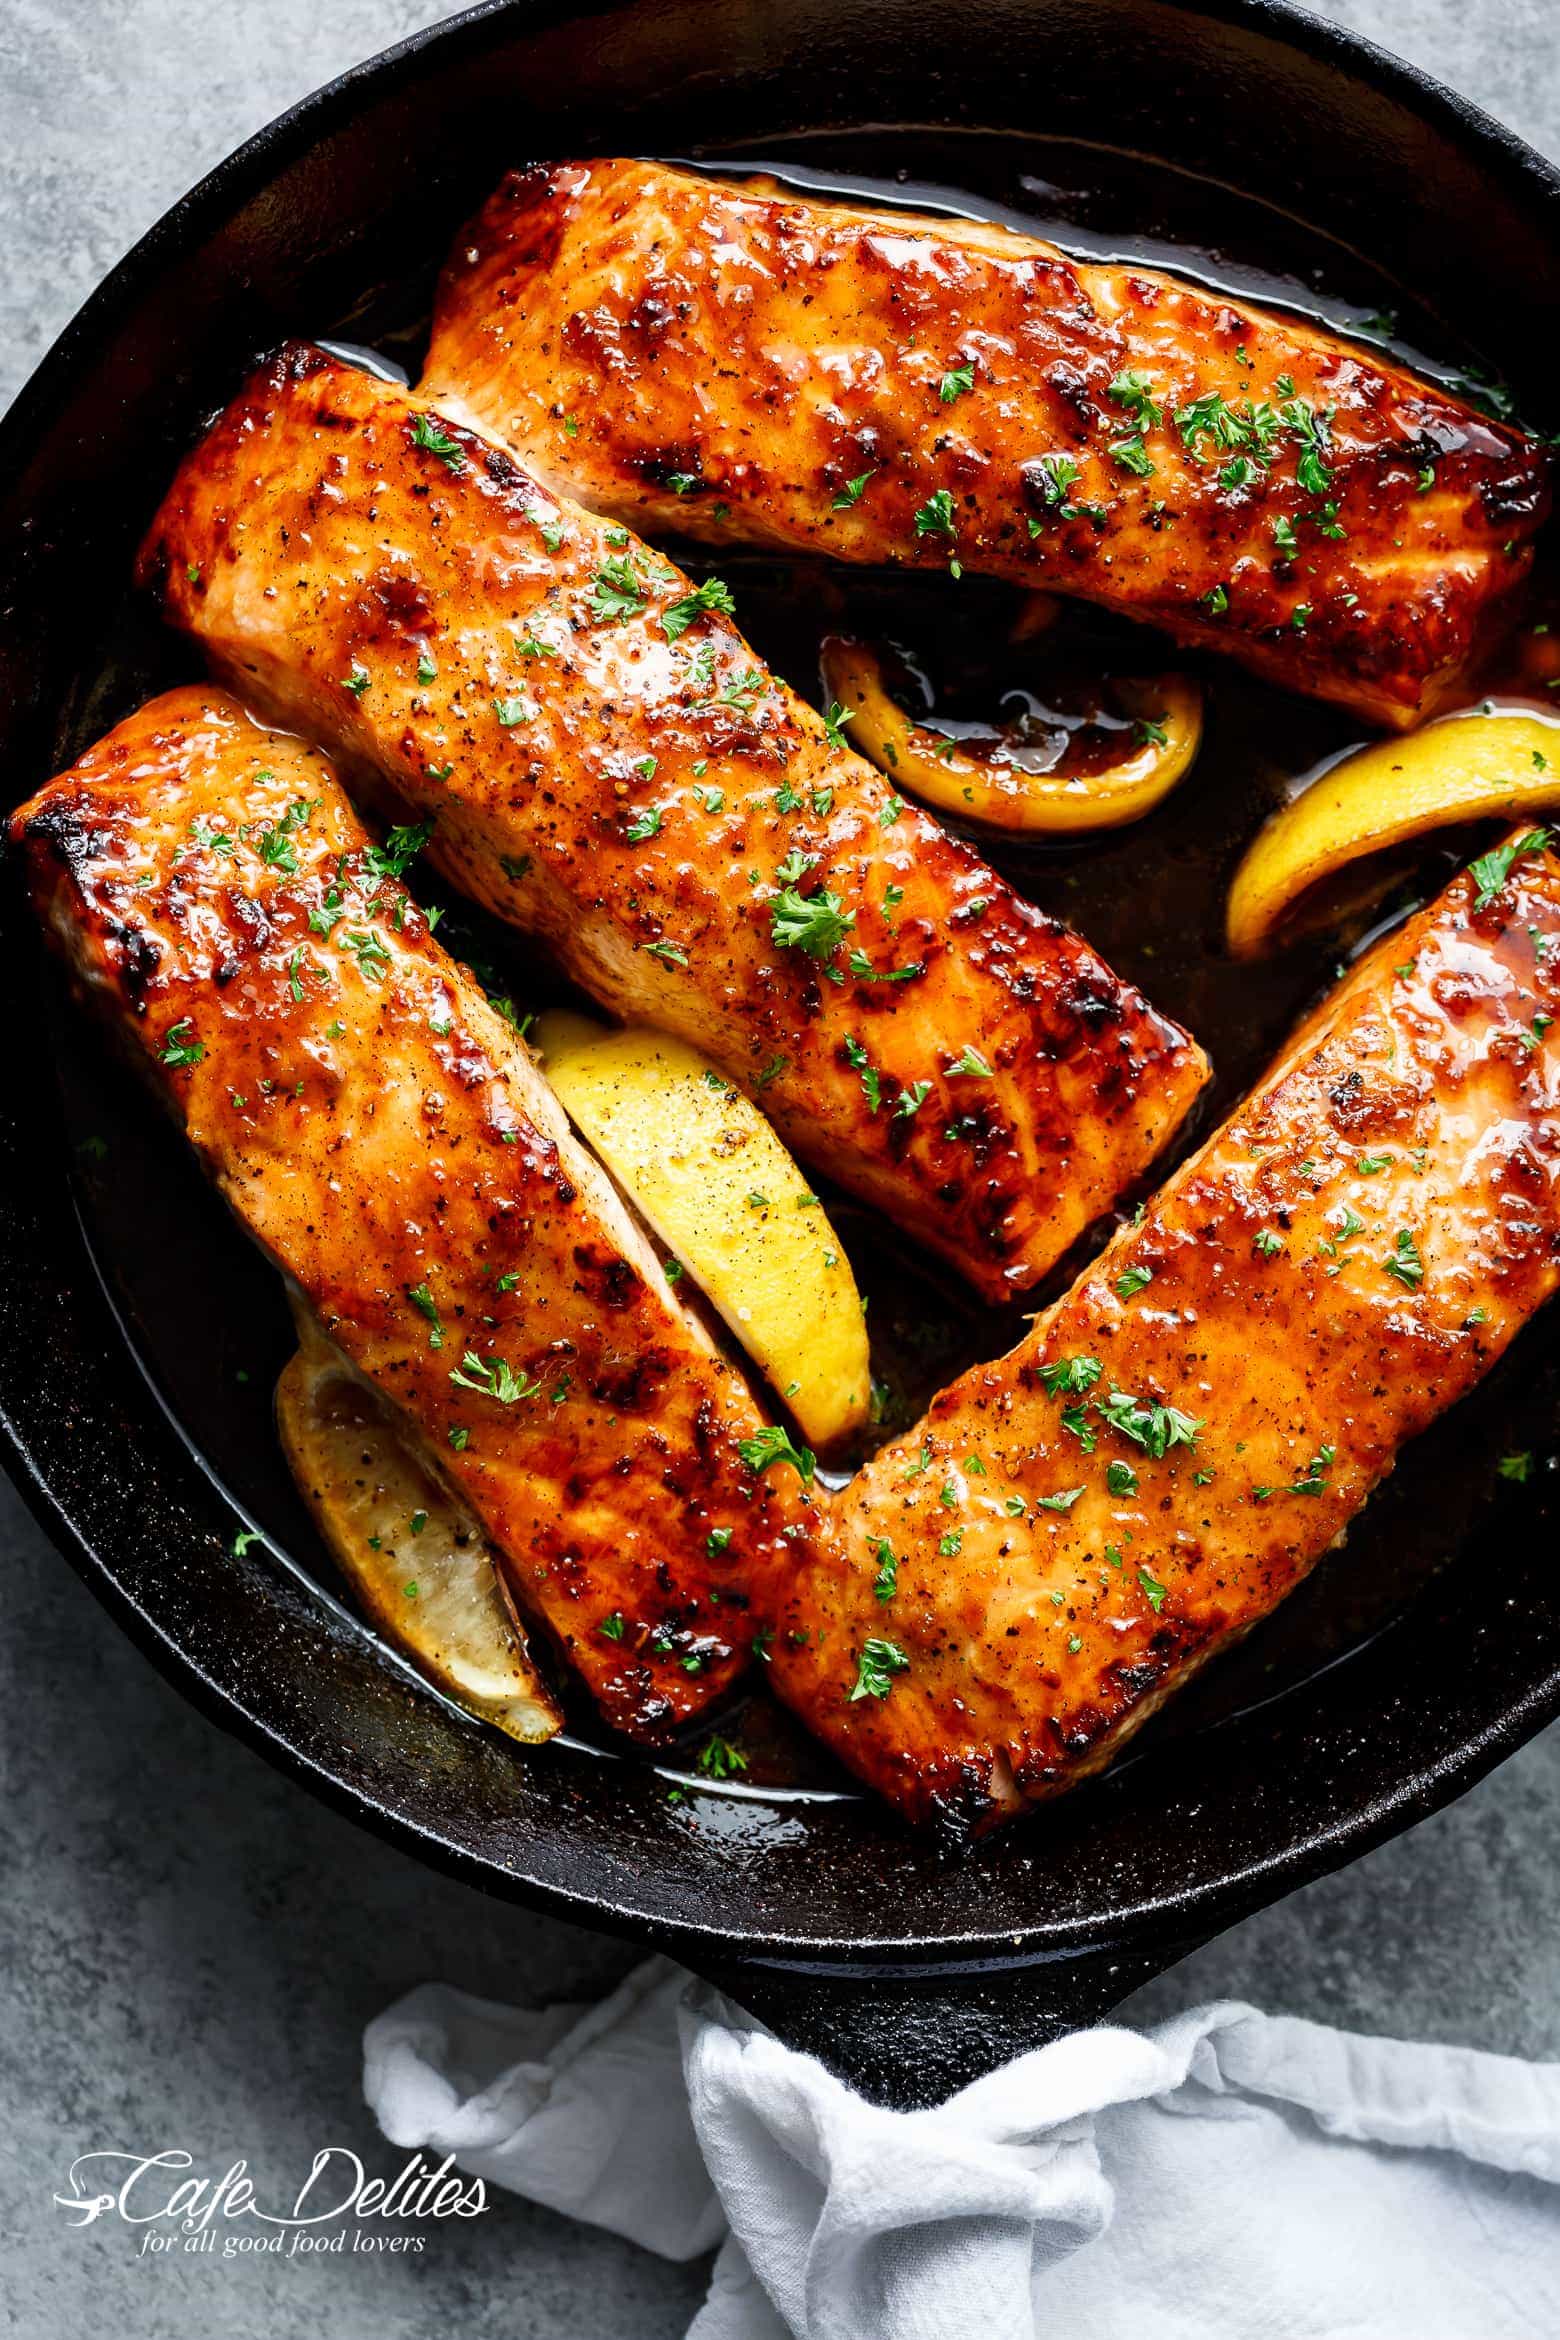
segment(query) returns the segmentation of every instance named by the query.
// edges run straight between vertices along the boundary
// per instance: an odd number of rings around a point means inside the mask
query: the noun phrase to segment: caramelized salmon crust
[[[568,974],[613,1012],[672,1031],[702,1050],[761,1104],[789,1144],[998,1299],[1030,1287],[1147,1168],[1206,1078],[1203,1054],[1074,934],[1030,904],[891,786],[752,654],[718,580],[700,587],[636,539],[540,488],[507,451],[429,403],[304,347],[288,348],[256,376],[184,462],[146,541],[141,575],[242,696],[342,753],[349,778],[374,773],[433,824],[430,859],[484,907],[543,938]]]
[[[663,1739],[726,1693],[748,1657],[747,1574],[802,1551],[819,1514],[794,1470],[743,1455],[764,1424],[745,1383],[679,1301],[604,1172],[579,1146],[518,1035],[439,945],[399,878],[417,835],[372,843],[321,755],[256,722],[223,693],[186,687],[146,705],[11,817],[40,915],[83,992],[112,1021],[242,1224],[299,1290],[325,1332],[392,1402],[423,1460],[470,1506],[501,1556],[518,1603],[568,1659],[610,1724],[643,1740]]]
[[[854,1770],[911,1817],[963,1833],[1074,1784],[1104,1764],[1201,1661],[1266,1616],[1342,1533],[1408,1441],[1473,1386],[1556,1287],[1560,1259],[1560,861],[1551,852],[1505,848],[1487,857],[1355,969],[1244,1105],[1008,1357],[972,1370],[939,1395],[920,1426],[878,1455],[839,1500],[838,1532],[760,1604],[775,1636],[772,1683]]]
[[[1481,649],[1508,619],[1548,505],[1547,459],[1536,443],[1390,361],[1314,327],[1134,265],[1088,263],[1001,227],[814,201],[757,179],[740,186],[641,161],[542,163],[508,177],[455,244],[442,280],[424,390],[504,438],[540,480],[632,525],[872,561],[962,567],[1092,600],[1388,726],[1408,727],[1465,692]]]

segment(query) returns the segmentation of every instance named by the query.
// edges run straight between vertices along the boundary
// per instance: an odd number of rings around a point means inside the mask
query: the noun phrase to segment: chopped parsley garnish
[[[948,1077],[963,1076],[988,1079],[994,1078],[993,1069],[973,1046],[966,1045],[960,1055],[948,1068]]]
[[[955,536],[955,518],[953,498],[950,490],[945,487],[936,491],[916,512],[914,522],[916,537],[945,536],[951,539]]]
[[[1035,1509],[1066,1514],[1086,1492],[1083,1486],[1045,1496],[1034,1497]]]
[[[1060,1419],[1062,1429],[1077,1438],[1085,1453],[1093,1453],[1097,1445],[1097,1435],[1088,1417],[1087,1408],[1080,1404],[1063,1409]]]
[[[1052,453],[1039,457],[1028,469],[1037,481],[1043,500],[1048,507],[1061,509],[1066,513],[1068,491],[1082,477],[1079,465],[1065,454]]]
[[[503,874],[513,882],[521,882],[528,876],[533,865],[530,853],[517,856],[500,855],[500,864]]]
[[[465,456],[457,441],[429,414],[419,413],[414,419],[412,436],[414,445],[437,456],[453,474],[459,474],[465,467]]]
[[[506,1405],[537,1395],[542,1387],[540,1380],[531,1378],[522,1371],[518,1376],[506,1361],[491,1354],[485,1362],[474,1352],[469,1350],[465,1354],[460,1368],[451,1369],[449,1377],[452,1384],[487,1395]]]
[[[662,826],[662,813],[658,807],[650,807],[642,810],[636,815],[627,828],[625,834],[627,841],[637,843],[653,837],[660,833]]]
[[[1095,1410],[1110,1427],[1137,1444],[1157,1460],[1177,1445],[1193,1446],[1204,1423],[1175,1408],[1136,1398],[1114,1388],[1105,1401],[1095,1401]]]
[[[887,1538],[879,1538],[872,1545],[872,1556],[878,1564],[873,1586],[874,1595],[879,1602],[885,1604],[893,1598],[897,1590],[898,1560]]]
[[[867,1051],[858,1039],[848,1035],[842,1044],[848,1061],[860,1074],[862,1086],[870,1111],[876,1115],[881,1105],[881,1086],[879,1073],[871,1064]]]
[[[850,1695],[851,1703],[867,1697],[882,1699],[888,1695],[893,1676],[908,1669],[909,1659],[897,1644],[885,1638],[871,1637],[865,1641],[858,1660],[858,1676]]]
[[[364,861],[371,873],[378,878],[401,879],[431,838],[435,825],[435,817],[431,816],[420,824],[395,826],[390,829],[382,846],[370,845],[364,851]]]
[[[598,1629],[603,1636],[615,1642],[620,1642],[624,1639],[625,1629],[624,1620],[620,1612],[615,1612],[601,1621]]]
[[[1111,443],[1110,452],[1115,464],[1137,477],[1153,476],[1156,468],[1147,451],[1141,434],[1135,433]]]
[[[844,735],[843,727],[856,711],[846,709],[837,699],[833,699],[826,714],[822,718],[823,729],[830,745],[837,751],[845,751],[848,744]]]
[[[318,803],[300,798],[293,802],[279,821],[261,830],[255,847],[263,862],[287,875],[297,875],[299,866],[293,840],[297,831],[306,825]]]
[[[639,947],[647,954],[656,958],[666,965],[676,967],[686,967],[689,963],[686,953],[675,943],[662,939],[644,943]]]
[[[1533,1469],[1533,1455],[1525,1451],[1502,1456],[1497,1464],[1498,1475],[1504,1480],[1518,1484],[1526,1484],[1531,1477]]]
[[[346,945],[356,960],[359,971],[366,983],[377,984],[382,980],[385,968],[390,964],[391,953],[376,932],[369,930],[349,930],[344,937]]]
[[[700,1751],[697,1760],[698,1771],[705,1777],[722,1781],[748,1769],[747,1756],[728,1739],[718,1734],[713,1736]]]
[[[368,688],[371,680],[367,670],[355,661],[342,681],[342,687],[356,697],[361,698]]]
[[[1140,433],[1159,426],[1162,420],[1162,407],[1154,400],[1152,384],[1144,374],[1136,370],[1127,370],[1118,374],[1108,386],[1107,395],[1131,415]]]
[[[1038,1377],[1048,1393],[1054,1396],[1063,1392],[1076,1394],[1087,1391],[1099,1380],[1102,1370],[1101,1361],[1087,1354],[1063,1358],[1039,1369]]]
[[[1288,1487],[1288,1492],[1297,1495],[1318,1496],[1327,1491],[1327,1476],[1336,1457],[1336,1447],[1330,1444],[1323,1444],[1307,1464],[1304,1472]]]
[[[1132,1467],[1122,1461],[1111,1461],[1108,1465],[1106,1474],[1108,1491],[1115,1496],[1132,1496],[1138,1492],[1138,1478]]]
[[[193,1032],[193,1019],[187,1015],[171,1026],[166,1034],[161,1060],[164,1064],[179,1068],[189,1067],[199,1063],[205,1054],[203,1043],[197,1039],[179,1037]]]
[[[443,1324],[429,1284],[426,1280],[408,1291],[408,1297],[430,1325],[429,1348],[434,1351],[443,1347],[445,1335]]]
[[[901,1092],[896,1102],[892,1118],[913,1118],[932,1089],[929,1081],[922,1080],[907,1085]]]
[[[856,913],[845,911],[840,897],[826,888],[811,896],[801,896],[793,882],[783,885],[771,899],[771,940],[776,948],[797,949],[818,960],[828,959],[855,923]]]
[[[1167,1588],[1152,1577],[1146,1568],[1140,1565],[1136,1572],[1138,1584],[1156,1615],[1162,1610],[1167,1594]]]
[[[1319,498],[1324,497],[1333,483],[1333,476],[1323,463],[1319,444],[1304,447],[1297,460],[1296,473],[1297,482],[1307,494]]]
[[[1219,616],[1226,614],[1229,606],[1228,591],[1222,583],[1216,585],[1199,597],[1200,602],[1208,611],[1210,615]]]
[[[917,961],[900,968],[891,970],[876,969],[864,951],[857,948],[851,951],[849,958],[849,971],[856,980],[896,983],[912,980],[924,972],[924,963]]]
[[[735,603],[730,591],[720,578],[712,576],[662,612],[661,623],[667,640],[676,642],[702,614],[712,611],[728,616],[734,615]]]
[[[973,361],[967,361],[944,372],[939,383],[939,397],[942,403],[952,403],[959,397],[972,391],[974,386],[975,372]]]
[[[706,1539],[706,1554],[712,1557],[719,1556],[728,1550],[733,1538],[733,1531],[729,1526],[711,1529]]]
[[[875,474],[869,469],[851,480],[833,496],[830,509],[841,510],[852,508],[859,501]]]
[[[521,695],[509,698],[495,697],[492,703],[499,725],[504,728],[513,728],[533,720],[535,711]]]
[[[1387,1273],[1409,1289],[1414,1289],[1422,1282],[1424,1273],[1423,1263],[1411,1232],[1405,1229],[1398,1231],[1393,1250],[1381,1263]]]
[[[791,1465],[805,1484],[812,1484],[816,1466],[815,1456],[809,1448],[797,1447],[784,1427],[771,1424],[752,1436],[738,1442],[738,1451],[745,1466],[757,1476],[776,1463],[783,1462]]]
[[[1130,1300],[1154,1281],[1152,1269],[1140,1266],[1133,1266],[1124,1271],[1115,1281],[1114,1290],[1123,1301]]]
[[[620,556],[604,563],[594,579],[590,615],[599,622],[623,622],[642,611],[645,604],[641,582],[629,556]]]
[[[1270,1229],[1261,1229],[1256,1234],[1254,1240],[1257,1251],[1264,1257],[1271,1257],[1281,1252],[1284,1247],[1282,1236]]]
[[[1209,461],[1214,452],[1226,453],[1251,446],[1259,435],[1247,420],[1218,393],[1208,393],[1174,412],[1174,423],[1189,452],[1200,460]]]
[[[1529,853],[1543,850],[1550,841],[1550,831],[1540,827],[1475,859],[1468,867],[1478,889],[1474,904],[1476,912],[1485,909],[1502,890],[1516,861]]]

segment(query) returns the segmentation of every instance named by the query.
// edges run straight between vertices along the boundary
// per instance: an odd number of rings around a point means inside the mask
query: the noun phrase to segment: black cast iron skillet
[[[299,1515],[196,1428],[261,1403],[237,1361],[246,1300],[264,1317],[276,1279],[214,1251],[172,1152],[134,1108],[103,1163],[82,1162],[83,1114],[122,1112],[100,1051],[41,995],[37,943],[13,879],[4,898],[8,1076],[0,1088],[0,1403],[10,1471],[61,1548],[141,1645],[206,1711],[355,1816],[475,1884],[663,1944],[870,2090],[903,2103],[933,2097],[1063,2023],[1089,2018],[1201,1939],[1436,1809],[1560,1709],[1560,1583],[1542,1499],[1513,1513],[1463,1494],[1446,1527],[1456,1551],[1332,1662],[1149,1745],[1137,1760],[960,1862],[947,1860],[859,1797],[680,1794],[652,1770],[575,1744],[525,1759],[433,1698],[286,1554]],[[10,804],[166,675],[119,646],[114,607],[134,542],[179,451],[255,350],[292,332],[345,334],[430,273],[454,224],[509,161],[569,152],[771,153],[805,130],[846,163],[861,125],[926,125],[869,151],[902,153],[914,175],[988,131],[1041,179],[1120,181],[1123,153],[1175,165],[1205,221],[1252,198],[1324,231],[1345,274],[1362,253],[1428,315],[1442,347],[1474,346],[1544,421],[1536,324],[1560,300],[1560,179],[1494,123],[1362,42],[1263,0],[964,0],[629,0],[627,5],[484,6],[346,76],[262,133],[171,212],[114,273],[47,357],[0,433],[0,732]],[[1486,1460],[1507,1408],[1552,1422],[1556,1380],[1543,1335],[1531,1333],[1498,1382],[1409,1459],[1453,1504],[1461,1453]],[[141,1229],[141,1303],[97,1265],[117,1226]],[[146,1323],[148,1244],[187,1337]],[[222,1479],[273,1534],[234,1556],[235,1511]],[[213,1411],[204,1385],[231,1366],[231,1400]]]

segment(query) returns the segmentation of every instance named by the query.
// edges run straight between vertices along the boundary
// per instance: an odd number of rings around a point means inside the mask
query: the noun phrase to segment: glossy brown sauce
[[[724,575],[754,648],[821,705],[818,648],[825,631],[850,629],[897,646],[904,702],[960,739],[1007,729],[1032,769],[1115,761],[1124,719],[1092,691],[1098,674],[1190,667],[1208,694],[1204,744],[1196,766],[1164,804],[1137,825],[1092,836],[1004,841],[972,828],[979,850],[1021,891],[1074,926],[1210,1050],[1216,1079],[1175,1151],[1203,1136],[1259,1074],[1306,1006],[1371,931],[1437,890],[1469,848],[1468,836],[1445,836],[1368,873],[1330,934],[1237,970],[1221,951],[1222,911],[1232,869],[1263,818],[1306,775],[1363,736],[1354,720],[1078,608],[1028,645],[1007,640],[1022,596],[984,580],[863,572],[670,546],[696,574]],[[86,1239],[128,1336],[176,1430],[277,1550],[333,1599],[338,1584],[282,1463],[271,1420],[271,1389],[293,1346],[279,1278],[243,1241],[187,1153],[75,1015],[59,1015],[58,1045]],[[772,144],[761,156],[691,158],[724,170],[765,170],[835,195],[1004,219],[1082,254],[1136,258],[1372,338],[1441,380],[1476,383],[1477,354],[1453,348],[1435,316],[1359,256],[1224,188],[1102,149],[987,135],[883,131]],[[1541,1318],[1482,1389],[1405,1460],[1348,1540],[1252,1639],[1189,1686],[1135,1745],[1131,1760],[1304,1683],[1388,1627],[1410,1602],[1437,1599],[1436,1575],[1490,1504],[1510,1537],[1549,1535],[1555,1476],[1550,1448],[1560,1390],[1560,1323]],[[1023,1315],[986,1309],[900,1248],[892,1230],[848,1199],[828,1198],[866,1297],[882,1400],[875,1441],[907,1426],[952,1375],[1019,1337]],[[187,655],[126,599],[102,671],[59,744],[61,765],[151,690],[189,674]],[[297,328],[369,345],[415,371],[436,262],[454,221],[432,221],[424,262],[340,319],[296,319]],[[515,936],[459,901],[449,901],[440,937],[522,1011],[567,996],[554,973]],[[758,1694],[722,1726],[749,1759],[744,1781],[837,1786],[837,1776],[794,1724]],[[1501,1457],[1532,1454],[1525,1482],[1500,1475]],[[411,874],[424,901],[440,894]]]

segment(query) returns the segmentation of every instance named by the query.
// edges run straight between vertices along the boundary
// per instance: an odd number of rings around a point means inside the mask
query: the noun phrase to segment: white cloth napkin
[[[453,2155],[465,2170],[680,2260],[720,2244],[710,2294],[687,2340],[1074,2340],[1463,2340],[1555,2340],[1560,2333],[1560,2066],[1352,2035],[1228,2002],[1203,2008],[1143,2034],[1105,2026],[1027,2053],[933,2109],[902,2114],[875,2107],[678,1968],[653,1959],[596,2008],[514,2009],[427,1984],[372,2022],[365,2036],[365,2096],[391,2142]]]

